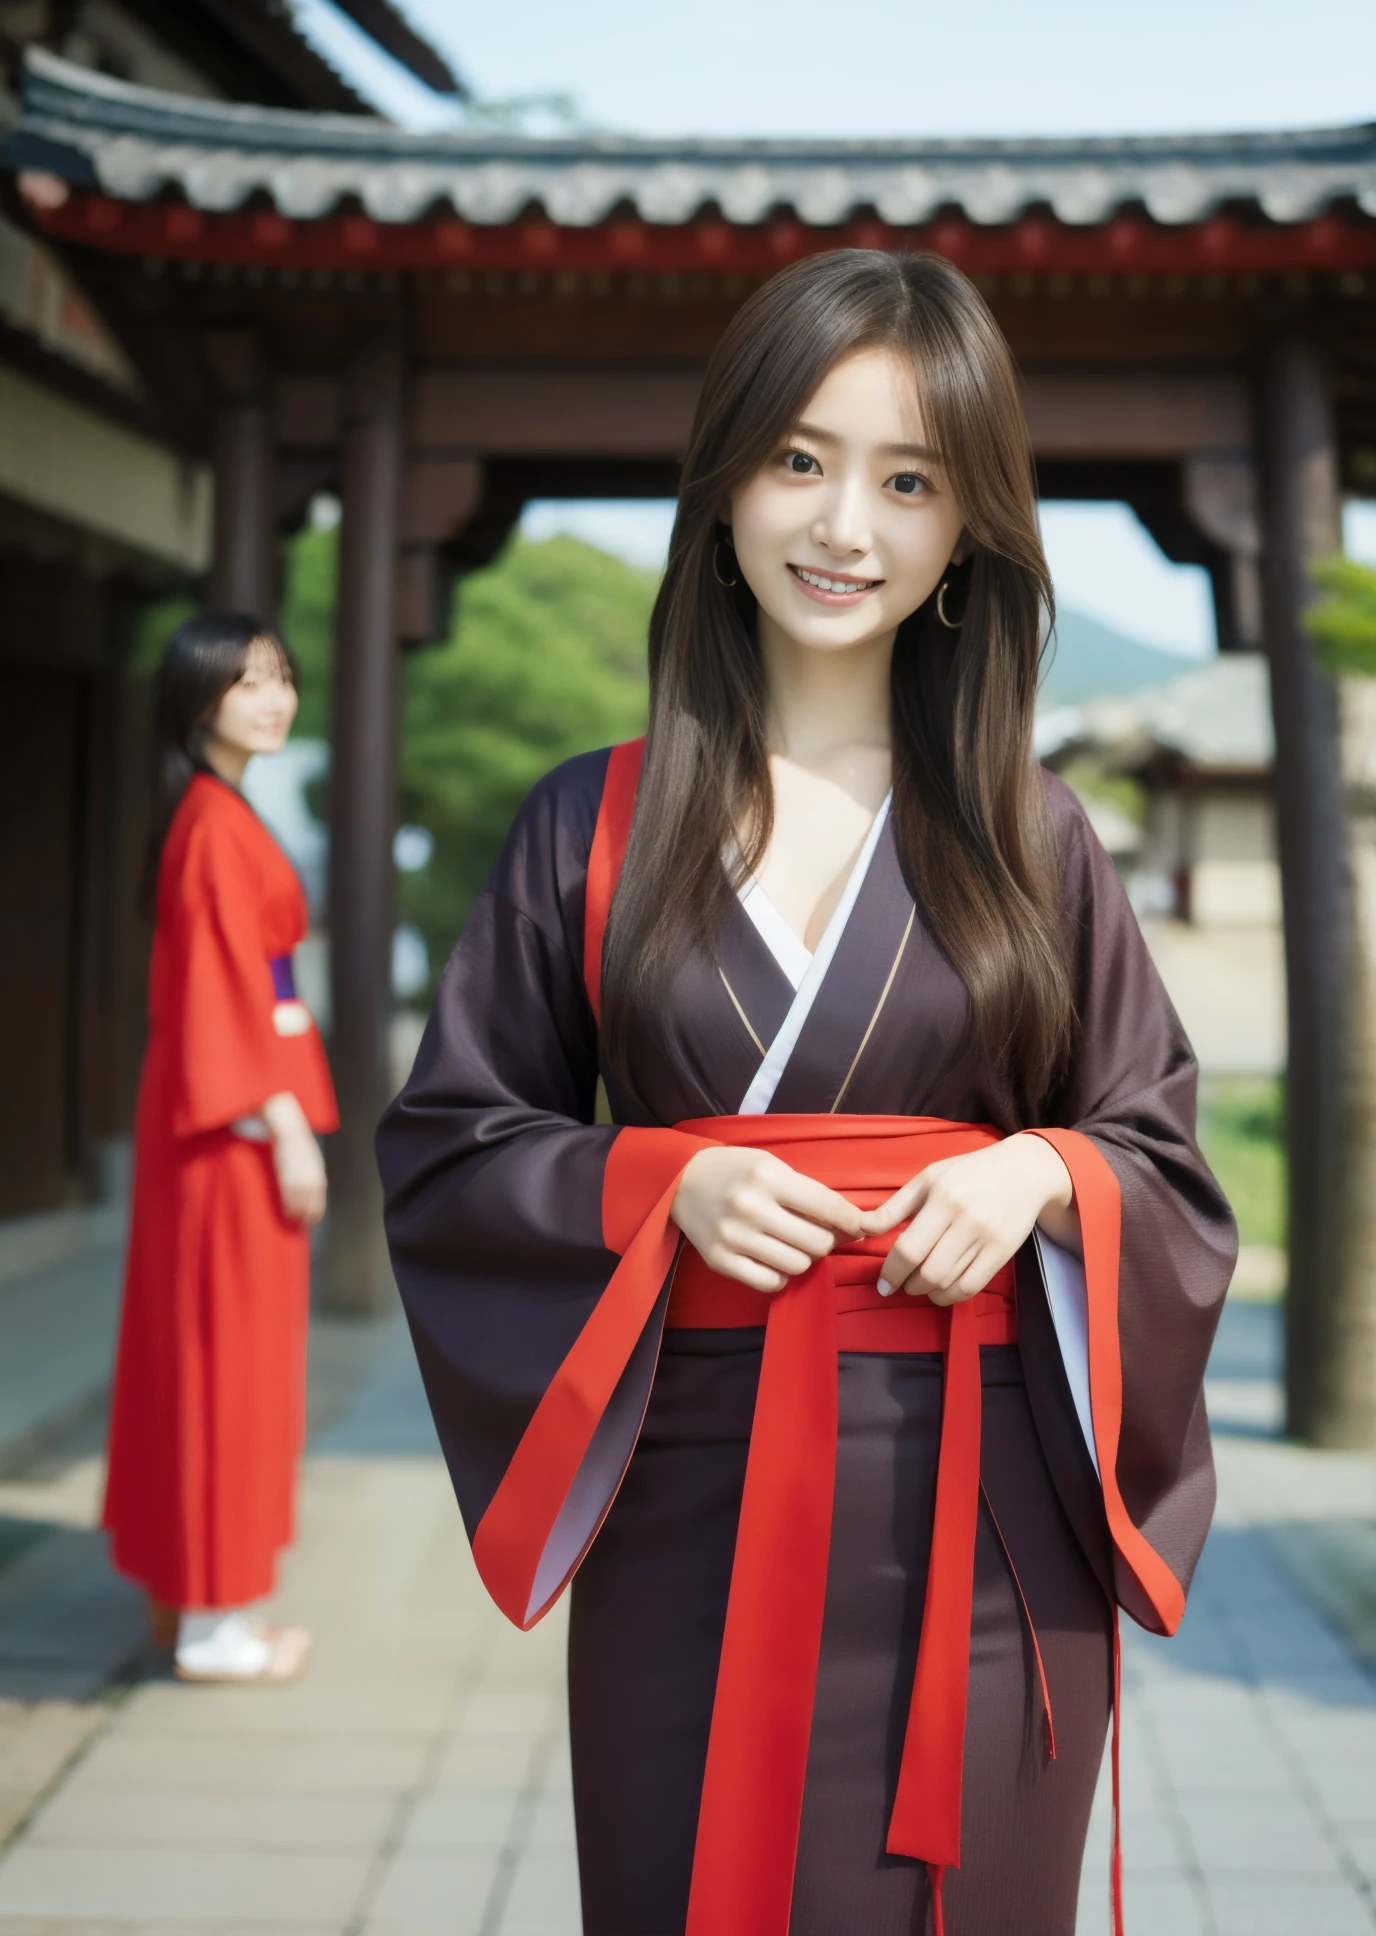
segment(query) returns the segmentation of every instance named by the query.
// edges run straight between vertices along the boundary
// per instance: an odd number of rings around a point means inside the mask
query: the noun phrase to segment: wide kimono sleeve
[[[257,1113],[272,1095],[305,1089],[299,1098],[316,1128],[334,1128],[333,1100],[317,1037],[309,1046],[321,1068],[305,1070],[302,1042],[279,1035],[274,1025],[275,991],[263,923],[263,883],[250,840],[240,822],[247,815],[238,801],[200,810],[170,836],[160,879],[158,917],[174,987],[170,1007],[175,1032],[172,1125],[177,1136],[191,1136],[226,1127]]]
[[[1085,1139],[1103,1161],[1097,1167],[1106,1185],[1078,1205],[1087,1239],[1117,1224],[1116,1311],[1094,1310],[1097,1287],[1089,1267],[1089,1375],[1103,1495],[1108,1507],[1117,1598],[1131,1615],[1154,1630],[1174,1630],[1212,1516],[1216,1483],[1202,1386],[1209,1353],[1236,1259],[1236,1226],[1226,1200],[1195,1140],[1197,1062],[1151,958],[1118,876],[1068,788],[1049,782],[1076,958],[1080,1040],[1074,1066],[1046,1133],[1048,1140]]]
[[[648,1399],[664,1319],[673,1241],[646,1271],[616,1274],[627,1240],[617,1233],[607,1175],[615,1152],[674,1132],[622,1131],[593,1123],[598,1071],[596,1029],[583,980],[582,935],[587,865],[607,761],[602,753],[557,768],[530,796],[446,966],[411,1076],[380,1124],[377,1145],[392,1259],[431,1408],[480,1572],[503,1612],[525,1627],[552,1604],[598,1528],[632,1451]]]

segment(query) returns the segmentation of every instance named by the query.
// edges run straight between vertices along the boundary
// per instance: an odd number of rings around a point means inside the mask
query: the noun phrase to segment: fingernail
[[[892,1296],[893,1286],[881,1277],[877,1282],[877,1288],[880,1296],[885,1297]]]

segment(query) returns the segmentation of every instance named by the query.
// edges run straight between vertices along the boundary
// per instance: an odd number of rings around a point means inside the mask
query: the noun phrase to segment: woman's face
[[[208,734],[209,750],[219,749],[241,758],[278,751],[285,743],[297,710],[298,698],[295,686],[274,649],[263,642],[251,645],[242,675],[222,696]]]
[[[960,544],[964,518],[929,441],[910,365],[887,348],[854,352],[831,369],[790,434],[764,468],[734,494],[729,505],[732,539],[742,575],[758,601],[762,632],[772,626],[799,646],[824,651],[845,650],[888,636],[935,591]]]

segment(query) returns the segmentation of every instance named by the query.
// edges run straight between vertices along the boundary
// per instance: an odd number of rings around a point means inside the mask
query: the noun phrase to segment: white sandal
[[[181,1681],[200,1684],[237,1685],[283,1684],[299,1677],[307,1664],[312,1640],[307,1629],[296,1627],[278,1627],[239,1616],[228,1616],[236,1621],[235,1639],[247,1638],[260,1642],[265,1651],[253,1668],[238,1667],[225,1660],[216,1660],[214,1638],[179,1646],[173,1664],[173,1675]]]

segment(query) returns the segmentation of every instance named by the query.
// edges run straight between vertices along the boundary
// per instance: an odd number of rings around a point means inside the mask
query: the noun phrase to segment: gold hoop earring
[[[944,600],[949,581],[943,580],[937,592],[936,605],[937,616],[942,625],[948,629],[956,630],[961,628],[962,619],[952,620],[947,616],[944,606]]]
[[[712,557],[712,569],[717,582],[724,588],[731,588],[736,586],[739,582],[737,577],[723,578],[719,563],[719,553],[723,543],[727,545],[728,550],[732,550],[729,540],[719,539],[715,541]]]

